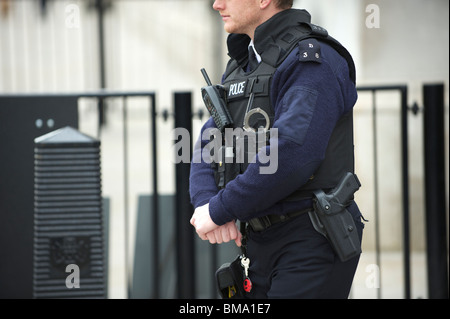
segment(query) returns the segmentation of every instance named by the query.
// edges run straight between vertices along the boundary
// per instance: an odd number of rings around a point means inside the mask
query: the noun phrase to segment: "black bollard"
[[[176,257],[177,279],[178,277],[177,292],[177,298],[187,298],[191,299],[195,298],[196,291],[195,289],[196,281],[194,233],[194,229],[190,223],[190,219],[193,213],[193,208],[190,202],[189,187],[190,163],[183,162],[176,164],[176,216],[175,225],[177,240]],[[190,144],[192,146],[192,94],[189,92],[178,92],[174,94],[175,114],[175,128],[184,128],[189,132]],[[190,147],[190,154],[192,154],[192,147]]]
[[[424,97],[424,140],[425,172],[426,240],[427,246],[428,290],[430,299],[448,299],[448,265],[447,258],[446,199],[448,195],[446,191],[445,178],[444,119],[444,84],[436,85],[424,85],[423,89]]]
[[[70,127],[66,127],[42,136],[35,139],[34,228],[33,275],[33,298],[106,298],[104,243],[102,211],[100,154],[100,142]]]

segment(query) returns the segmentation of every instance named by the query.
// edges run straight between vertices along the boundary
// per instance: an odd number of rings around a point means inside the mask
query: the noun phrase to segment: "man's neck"
[[[258,25],[257,25],[248,32],[247,34],[253,42],[256,28],[271,18],[278,13],[282,11],[283,11],[283,9],[279,9],[274,7],[275,6],[270,6],[272,7],[268,7],[262,10],[261,18]]]

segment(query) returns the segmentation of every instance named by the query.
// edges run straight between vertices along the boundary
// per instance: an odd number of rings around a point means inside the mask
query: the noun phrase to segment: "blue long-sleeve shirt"
[[[219,190],[215,183],[213,170],[207,162],[201,161],[202,151],[209,140],[201,140],[201,134],[194,150],[194,160],[191,165],[190,186],[191,202],[195,208],[209,203],[210,215],[215,224],[221,225],[236,219],[246,221],[252,218],[272,214],[284,214],[311,207],[311,200],[293,201],[282,201],[290,194],[305,184],[322,162],[332,132],[339,119],[346,113],[351,111],[357,99],[355,84],[350,79],[348,65],[345,59],[330,46],[314,39],[308,39],[300,42],[298,47],[285,59],[273,76],[271,87],[271,97],[275,115],[273,127],[278,129],[278,170],[273,174],[260,174],[260,161],[250,164],[245,172],[228,183],[224,189]],[[216,127],[211,117],[202,128],[202,133],[206,128]],[[304,56],[304,52],[320,54],[315,57]],[[313,42],[313,51],[307,48]]]

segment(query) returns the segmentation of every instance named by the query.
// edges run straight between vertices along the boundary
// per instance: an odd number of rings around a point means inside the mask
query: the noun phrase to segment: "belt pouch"
[[[243,281],[243,268],[241,264],[241,257],[237,256],[233,262],[223,264],[216,272],[216,279],[219,292],[220,296],[224,299],[240,299],[244,298]]]

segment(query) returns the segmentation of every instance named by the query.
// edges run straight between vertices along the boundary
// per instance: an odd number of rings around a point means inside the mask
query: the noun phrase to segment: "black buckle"
[[[264,216],[260,218],[262,223],[264,224],[264,229],[265,229],[271,226],[272,224],[268,215]]]
[[[254,218],[248,221],[249,225],[252,227],[253,231],[258,232],[262,231],[266,229],[272,225],[272,224],[268,216],[264,216],[262,217]]]

